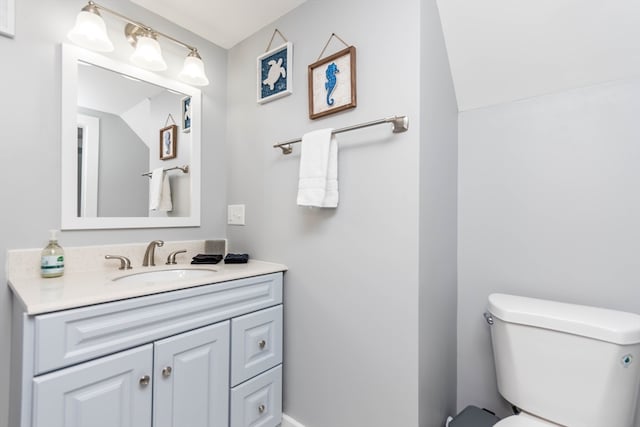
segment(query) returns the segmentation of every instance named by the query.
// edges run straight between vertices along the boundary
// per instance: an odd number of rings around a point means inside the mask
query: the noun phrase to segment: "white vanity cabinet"
[[[25,427],[275,427],[281,424],[282,364],[282,272],[258,276],[44,314],[28,315],[15,303],[13,320],[19,324],[14,331],[14,374],[12,388],[21,402],[13,402],[9,425]]]

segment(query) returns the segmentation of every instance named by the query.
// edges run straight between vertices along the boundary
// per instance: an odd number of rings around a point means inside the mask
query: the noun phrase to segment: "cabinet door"
[[[139,427],[151,426],[151,417],[152,387],[150,379],[152,372],[153,348],[151,344],[37,377],[33,379],[33,427]]]
[[[229,320],[217,324],[181,334],[156,342],[154,353],[155,384],[154,391],[154,427],[227,427],[229,406]]]

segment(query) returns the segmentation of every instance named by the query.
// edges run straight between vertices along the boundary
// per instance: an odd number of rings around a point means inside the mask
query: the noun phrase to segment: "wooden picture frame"
[[[0,35],[12,38],[15,36],[15,0],[0,0]]]
[[[181,99],[181,113],[182,119],[181,125],[183,133],[189,133],[191,130],[191,96],[187,96]]]
[[[160,160],[166,160],[174,158],[177,156],[177,125],[174,124],[166,127],[162,128],[159,133],[159,156]]]
[[[293,67],[292,58],[293,46],[291,42],[287,42],[257,57],[257,102],[261,104],[292,94],[292,74]]]
[[[318,61],[308,66],[309,113],[310,120],[356,107],[357,103],[356,96],[356,49],[353,45],[345,49]]]

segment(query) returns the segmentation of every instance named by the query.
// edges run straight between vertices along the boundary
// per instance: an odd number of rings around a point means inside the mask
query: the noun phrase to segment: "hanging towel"
[[[302,137],[297,204],[301,206],[310,206],[330,208],[336,208],[339,200],[338,185],[338,154],[337,139],[332,133],[333,129],[322,129],[307,133]]]
[[[164,171],[162,167],[153,170],[150,185],[150,195],[149,202],[150,210],[155,211],[171,211],[172,209],[171,193],[168,175]]]

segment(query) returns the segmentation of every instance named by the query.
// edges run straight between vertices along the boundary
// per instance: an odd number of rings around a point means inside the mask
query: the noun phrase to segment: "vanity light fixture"
[[[177,77],[189,84],[197,86],[205,86],[209,84],[204,68],[204,64],[196,48],[172,37],[133,20],[119,13],[90,1],[79,13],[74,27],[68,34],[68,38],[75,43],[88,49],[103,52],[113,51],[114,47],[107,34],[105,22],[100,15],[100,11],[107,12],[119,18],[127,23],[124,30],[126,38],[135,49],[129,60],[136,66],[154,71],[162,71],[167,69],[167,65],[162,55],[158,37],[163,37],[189,50],[182,69]]]
[[[105,23],[100,14],[97,7],[93,2],[89,2],[81,11],[77,16],[75,26],[67,33],[68,38],[76,44],[89,49],[101,52],[109,52],[115,49],[107,34]]]
[[[163,71],[167,69],[167,65],[162,56],[161,49],[156,37],[155,34],[149,31],[146,31],[135,39],[135,50],[131,56],[130,59],[132,63],[139,67],[155,71]],[[131,25],[127,23],[127,27]]]
[[[204,65],[200,56],[196,49],[193,49],[188,55],[185,60],[183,68],[178,77],[182,80],[190,84],[198,86],[207,86],[209,83],[204,70]]]

